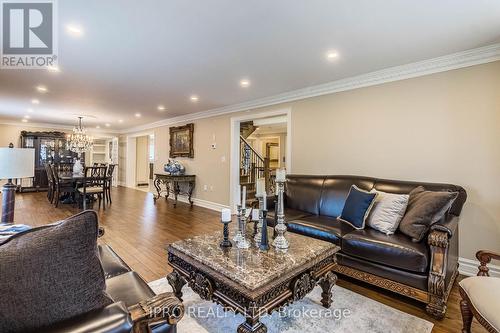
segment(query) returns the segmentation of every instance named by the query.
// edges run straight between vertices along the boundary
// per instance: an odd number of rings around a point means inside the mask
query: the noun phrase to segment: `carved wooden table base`
[[[286,306],[303,298],[318,285],[322,288],[322,297],[321,301],[324,307],[329,308],[332,303],[332,289],[336,282],[337,277],[332,271],[336,266],[334,253],[325,258],[313,260],[305,266],[303,270],[286,272],[279,278],[271,281],[263,286],[253,290],[246,288],[200,262],[169,248],[169,263],[174,270],[167,277],[169,283],[172,287],[176,296],[182,300],[182,288],[186,284],[204,300],[210,300],[223,306],[225,310],[237,312],[245,316],[245,322],[240,325],[237,330],[238,333],[267,333],[267,327],[260,322],[260,317]]]

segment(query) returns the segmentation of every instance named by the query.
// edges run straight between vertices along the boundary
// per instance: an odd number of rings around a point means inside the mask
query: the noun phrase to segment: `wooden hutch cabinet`
[[[73,163],[78,154],[67,150],[66,145],[66,133],[62,132],[33,132],[21,131],[21,148],[35,148],[35,177],[30,181],[22,180],[20,191],[36,191],[47,190],[48,186],[48,181],[44,165],[47,163]],[[82,164],[84,164],[85,159],[85,154],[81,154]]]

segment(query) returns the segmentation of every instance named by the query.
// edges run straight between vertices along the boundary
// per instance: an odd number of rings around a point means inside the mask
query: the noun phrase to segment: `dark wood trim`
[[[194,123],[190,123],[183,126],[171,127],[169,128],[170,134],[170,139],[169,143],[170,147],[169,156],[170,158],[183,157],[193,158],[194,156],[194,147],[193,143],[194,133]],[[174,134],[177,132],[185,131],[188,130],[189,132],[189,152],[175,152],[173,148],[173,142]]]
[[[422,290],[391,280],[384,278],[362,271],[349,267],[338,264],[333,270],[338,273],[376,286],[402,295],[423,302],[427,303],[429,298],[427,291]]]
[[[21,131],[21,136],[25,136],[42,137],[64,138],[66,138],[67,133],[63,132],[55,131],[45,131],[39,132],[41,131],[33,132],[25,131]]]

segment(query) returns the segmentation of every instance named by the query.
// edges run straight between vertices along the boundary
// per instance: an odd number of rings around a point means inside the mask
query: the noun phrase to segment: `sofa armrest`
[[[459,217],[451,214],[446,214],[442,219],[431,226],[430,230],[431,234],[434,231],[441,231],[447,233],[449,238],[453,237],[458,230],[458,225]]]
[[[155,296],[149,299],[132,306],[128,309],[134,324],[134,333],[145,332],[150,332],[149,327],[151,324],[165,321],[170,325],[174,325],[184,316],[184,307],[181,301],[171,292],[167,292]]]
[[[429,302],[426,308],[427,312],[437,318],[442,319],[446,312],[446,304],[449,293],[446,282],[448,263],[449,241],[450,235],[447,229],[443,227],[440,227],[430,231],[428,237],[428,245],[430,249],[430,257],[431,259],[428,280],[428,284]],[[453,284],[452,279],[447,285]]]
[[[499,260],[500,260],[500,254],[490,251],[485,250],[481,250],[476,253],[476,257],[480,262],[480,266],[478,267],[479,271],[477,275],[478,276],[489,276],[489,270],[487,266],[491,261],[492,259]]]

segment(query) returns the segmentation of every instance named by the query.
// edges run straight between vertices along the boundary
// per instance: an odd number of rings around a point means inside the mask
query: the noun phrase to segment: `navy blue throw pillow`
[[[340,219],[346,222],[356,229],[364,229],[365,225],[365,221],[369,213],[372,206],[377,193],[373,193],[364,191],[360,189],[354,185],[352,185],[345,203]]]

